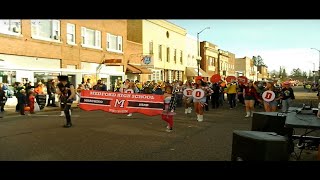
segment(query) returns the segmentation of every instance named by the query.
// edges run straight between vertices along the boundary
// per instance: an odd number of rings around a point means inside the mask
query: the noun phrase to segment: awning
[[[148,69],[140,65],[137,65],[128,64],[128,66],[131,65],[130,66],[135,68],[136,69],[140,70],[142,72],[139,74],[153,74],[151,73],[153,72]]]
[[[127,70],[126,71],[131,73],[134,74],[141,74],[142,73],[141,70],[140,70],[129,64],[127,66]]]
[[[194,77],[198,76],[198,68],[187,67],[187,69],[186,73],[187,77]],[[211,77],[211,76],[200,68],[200,70],[199,75],[203,77]]]

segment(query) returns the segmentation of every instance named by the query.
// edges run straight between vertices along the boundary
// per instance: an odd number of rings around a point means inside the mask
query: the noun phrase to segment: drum
[[[187,97],[192,97],[192,92],[194,91],[190,88],[186,88],[183,92],[183,95]]]
[[[134,90],[130,89],[126,89],[125,92],[126,93],[134,93]]]
[[[205,95],[205,94],[204,90],[200,89],[195,89],[192,93],[193,98],[198,99],[202,99]]]
[[[265,91],[262,95],[263,100],[267,102],[270,102],[274,100],[275,98],[275,93],[273,91],[267,90],[269,91]]]

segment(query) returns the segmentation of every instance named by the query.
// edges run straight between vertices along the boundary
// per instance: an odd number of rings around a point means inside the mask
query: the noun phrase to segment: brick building
[[[2,81],[6,83],[21,82],[28,80],[35,83],[40,81],[44,82],[61,74],[69,75],[71,82],[78,84],[90,77],[94,84],[97,79],[102,79],[110,89],[117,78],[124,79],[127,60],[125,53],[127,49],[127,20],[65,20],[0,20],[0,77]]]

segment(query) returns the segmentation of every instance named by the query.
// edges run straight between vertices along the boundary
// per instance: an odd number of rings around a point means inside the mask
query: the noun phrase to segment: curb
[[[49,112],[56,111],[60,111],[60,107],[52,107],[48,108],[46,107],[38,112],[41,112],[39,113],[44,112]],[[12,110],[8,111],[6,111],[4,112],[4,116],[6,116],[19,115],[19,112],[15,112],[15,107],[13,108],[13,107],[9,109],[13,109],[13,112]],[[73,109],[77,108],[76,109],[80,108],[76,105],[74,105],[70,108]]]

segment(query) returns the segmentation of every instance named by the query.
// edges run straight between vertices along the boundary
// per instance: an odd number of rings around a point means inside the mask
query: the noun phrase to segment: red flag
[[[248,78],[245,76],[239,76],[238,79],[238,83],[241,84],[248,84]]]
[[[236,80],[238,79],[234,76],[227,76],[226,79],[227,82],[231,82],[232,80]]]
[[[221,76],[219,74],[215,74],[210,78],[210,82],[215,83],[219,82],[221,80]]]

